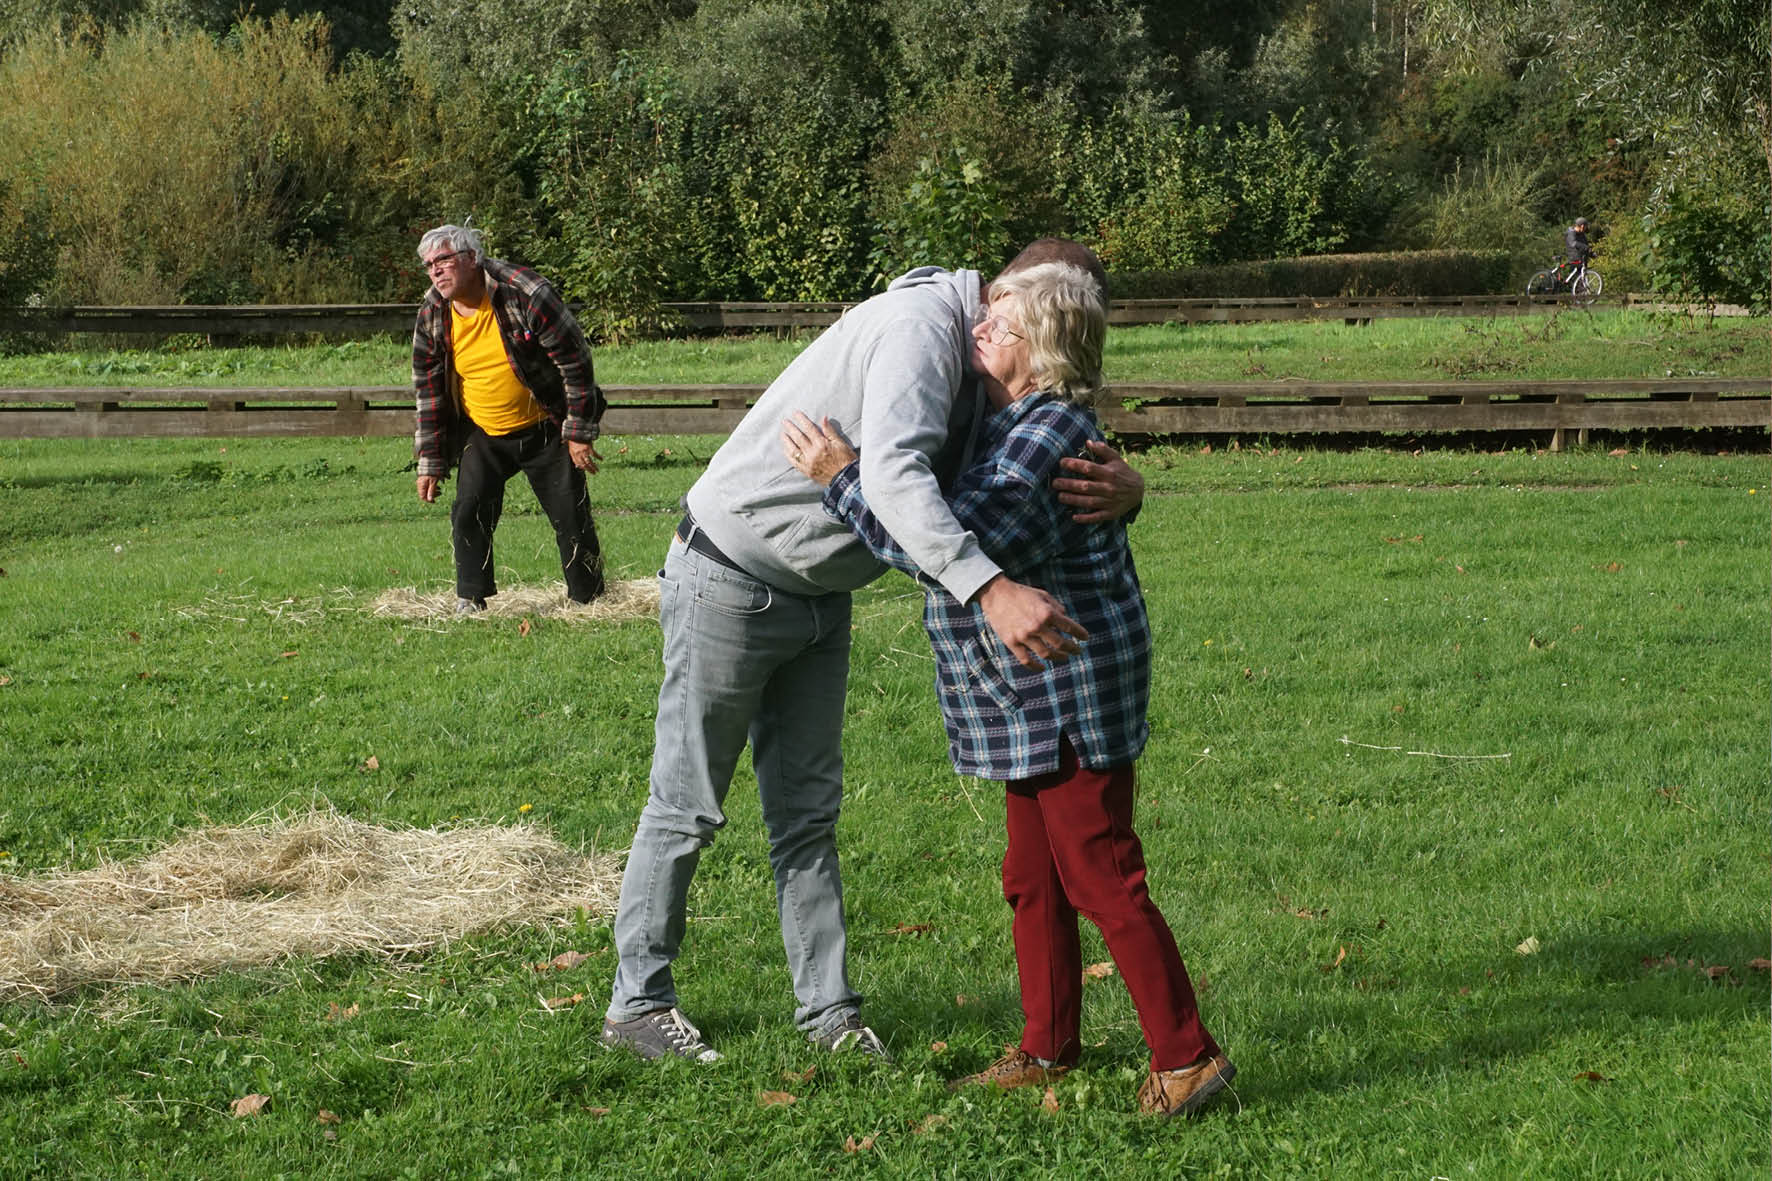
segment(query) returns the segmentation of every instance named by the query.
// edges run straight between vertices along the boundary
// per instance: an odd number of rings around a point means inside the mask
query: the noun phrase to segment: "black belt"
[[[745,572],[741,566],[724,554],[705,532],[698,527],[691,514],[686,511],[676,530],[676,536],[690,549],[734,570]]]

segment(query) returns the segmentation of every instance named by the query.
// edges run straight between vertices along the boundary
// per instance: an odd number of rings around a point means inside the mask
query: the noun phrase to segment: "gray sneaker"
[[[840,1024],[822,1033],[808,1033],[808,1040],[817,1047],[835,1053],[853,1052],[890,1061],[890,1057],[882,1041],[875,1032],[861,1021],[858,1014],[850,1013]]]
[[[722,1056],[704,1041],[701,1034],[675,1007],[656,1010],[626,1022],[605,1020],[600,1040],[606,1048],[626,1048],[645,1060],[655,1060],[668,1054],[704,1063],[719,1061]]]
[[[458,597],[456,601],[455,612],[458,616],[478,613],[486,611],[486,604],[484,599],[471,599]]]

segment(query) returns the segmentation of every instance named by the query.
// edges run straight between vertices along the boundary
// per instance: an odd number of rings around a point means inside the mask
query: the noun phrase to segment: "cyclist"
[[[1579,217],[1564,231],[1565,263],[1558,268],[1558,279],[1560,284],[1567,284],[1572,278],[1577,267],[1588,262],[1592,255],[1592,249],[1587,236],[1588,223],[1586,217]]]

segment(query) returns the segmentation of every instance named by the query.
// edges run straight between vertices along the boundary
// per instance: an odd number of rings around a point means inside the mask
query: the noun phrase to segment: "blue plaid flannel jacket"
[[[1058,768],[1060,735],[1068,736],[1083,766],[1101,770],[1135,761],[1148,738],[1150,628],[1123,521],[1079,525],[1049,486],[1060,459],[1081,453],[1085,440],[1102,438],[1092,411],[1036,393],[994,412],[985,423],[977,461],[959,476],[947,498],[956,518],[1009,577],[1050,592],[1089,633],[1080,655],[1063,664],[1032,670],[1019,666],[989,627],[980,607],[961,603],[918,570],[870,513],[861,493],[858,464],[850,464],[833,480],[824,497],[825,510],[849,525],[880,559],[917,577],[926,595],[924,621],[935,655],[937,689],[955,771],[1000,781],[1026,778]]]

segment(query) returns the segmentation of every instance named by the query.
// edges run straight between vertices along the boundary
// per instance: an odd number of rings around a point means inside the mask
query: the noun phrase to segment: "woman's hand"
[[[828,486],[843,468],[857,459],[858,455],[827,417],[822,425],[815,423],[802,412],[796,410],[791,417],[783,421],[781,435],[784,453],[795,468],[821,486]]]

